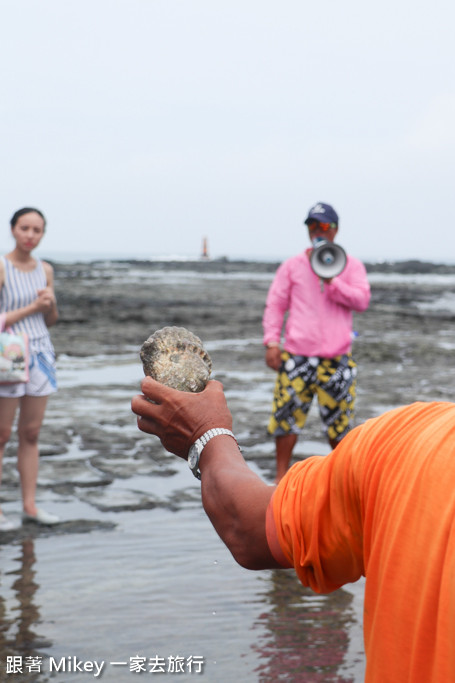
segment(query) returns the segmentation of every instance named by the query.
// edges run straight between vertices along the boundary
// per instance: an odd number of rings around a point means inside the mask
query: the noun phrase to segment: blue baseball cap
[[[325,203],[319,202],[309,209],[308,216],[304,222],[307,226],[310,221],[318,221],[324,223],[334,223],[337,227],[339,222],[338,216],[336,212],[333,207]]]

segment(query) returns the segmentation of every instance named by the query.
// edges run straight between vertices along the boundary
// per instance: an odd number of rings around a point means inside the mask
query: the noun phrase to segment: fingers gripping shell
[[[140,351],[140,357],[143,365],[144,373],[159,382],[175,389],[197,393],[204,389],[210,377],[212,362],[210,357],[203,347],[201,339],[183,327],[164,327],[151,335],[143,344]]]

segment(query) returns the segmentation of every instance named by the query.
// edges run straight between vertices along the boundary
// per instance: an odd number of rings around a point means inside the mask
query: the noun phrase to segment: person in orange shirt
[[[302,583],[317,592],[330,592],[365,575],[364,630],[367,683],[447,683],[455,681],[455,458],[455,403],[417,403],[392,410],[353,429],[327,457],[315,456],[293,465],[277,486],[269,486],[246,465],[232,431],[232,420],[221,384],[212,380],[200,395],[176,391],[147,378],[142,381],[142,393],[131,400],[141,431],[157,435],[167,450],[189,461],[193,473],[201,478],[202,502],[211,522],[239,564],[250,569],[293,567]]]

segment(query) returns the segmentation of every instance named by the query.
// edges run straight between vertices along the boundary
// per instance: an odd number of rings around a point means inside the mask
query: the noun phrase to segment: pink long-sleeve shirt
[[[285,327],[284,348],[289,352],[296,355],[330,358],[350,352],[352,343],[352,311],[361,312],[367,309],[370,299],[370,290],[365,267],[358,259],[348,255],[346,268],[329,284],[325,283],[322,292],[319,278],[312,270],[309,259],[310,249],[285,261],[278,269],[268,293],[263,319],[264,343],[280,342],[285,314],[288,313]]]

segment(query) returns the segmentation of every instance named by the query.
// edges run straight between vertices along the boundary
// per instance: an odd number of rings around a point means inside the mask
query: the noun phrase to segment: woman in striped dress
[[[27,332],[29,340],[30,362],[30,375],[28,383],[0,384],[0,469],[5,447],[10,437],[16,413],[19,408],[17,427],[18,437],[18,450],[17,455],[23,506],[23,520],[47,525],[57,523],[59,518],[37,507],[35,499],[38,475],[39,459],[38,439],[49,395],[57,390],[55,367],[55,354],[48,330],[59,318],[53,283],[53,269],[51,265],[32,256],[32,252],[39,244],[45,232],[45,218],[38,209],[25,208],[16,212],[11,219],[11,232],[16,244],[13,250],[0,259],[0,312],[4,327],[10,327],[15,331]],[[0,530],[14,527],[0,510]]]

